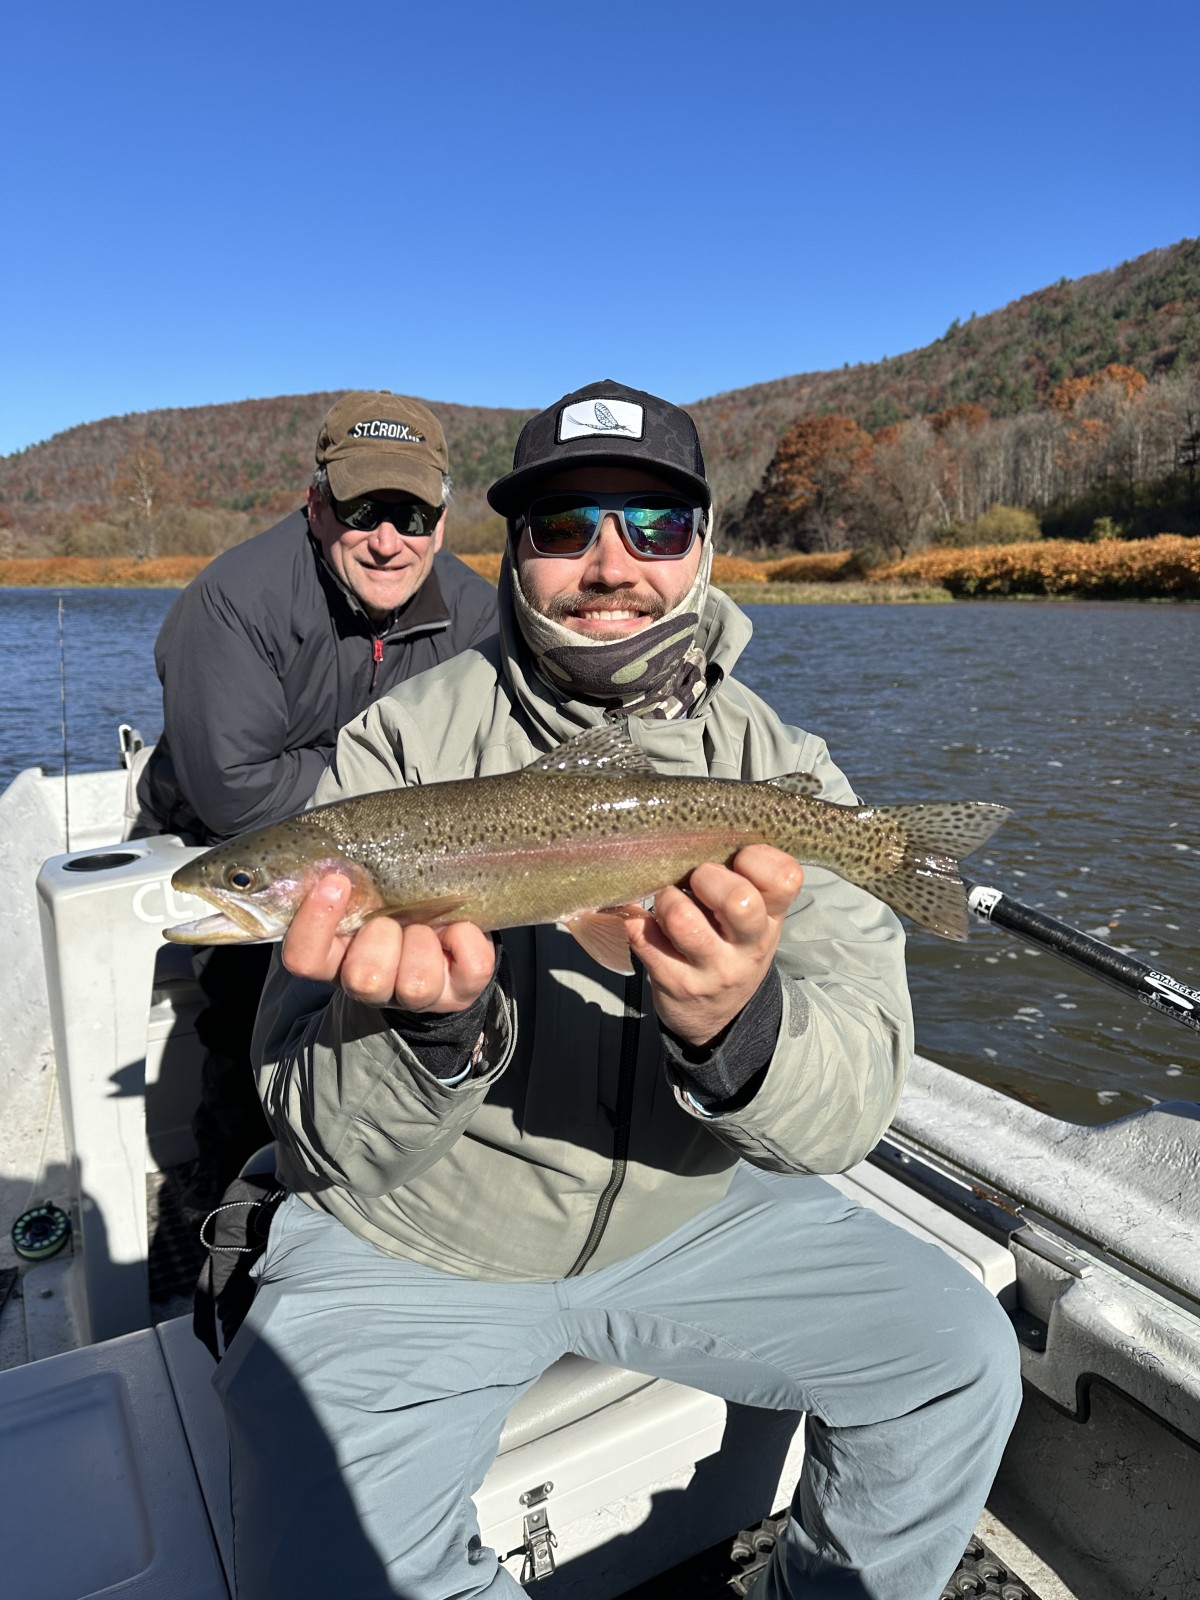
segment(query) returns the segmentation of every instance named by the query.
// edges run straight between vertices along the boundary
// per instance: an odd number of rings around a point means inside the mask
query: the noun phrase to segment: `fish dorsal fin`
[[[580,913],[564,921],[561,925],[595,961],[609,970],[626,975],[633,972],[632,959],[623,914],[615,911],[593,911]]]
[[[624,724],[607,723],[586,730],[534,759],[525,770],[553,774],[601,773],[617,771],[655,775],[656,770],[645,754],[632,741]]]
[[[819,794],[823,787],[821,779],[812,773],[794,773],[787,774],[764,781],[767,785],[784,790],[789,793],[810,798]]]

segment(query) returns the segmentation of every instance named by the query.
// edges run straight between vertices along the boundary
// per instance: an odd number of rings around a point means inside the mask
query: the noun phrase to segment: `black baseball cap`
[[[523,511],[538,480],[572,466],[629,464],[651,470],[678,484],[684,493],[708,510],[712,495],[705,476],[705,465],[696,428],[688,412],[658,397],[606,379],[572,392],[524,424],[514,451],[513,470],[493,484],[486,495],[492,508],[505,517],[514,517]]]

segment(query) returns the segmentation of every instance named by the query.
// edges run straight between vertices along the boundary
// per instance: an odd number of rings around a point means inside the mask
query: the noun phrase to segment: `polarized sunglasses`
[[[627,546],[637,557],[678,560],[689,552],[699,529],[704,509],[685,499],[665,493],[645,492],[627,495],[607,495],[584,492],[562,492],[533,501],[525,513],[524,523],[534,550],[541,556],[578,557],[596,542],[605,514],[614,513]]]
[[[444,509],[418,500],[407,502],[381,501],[365,495],[342,501],[331,496],[331,506],[338,521],[358,531],[374,531],[384,522],[390,522],[399,534],[409,537],[429,536],[435,529]]]

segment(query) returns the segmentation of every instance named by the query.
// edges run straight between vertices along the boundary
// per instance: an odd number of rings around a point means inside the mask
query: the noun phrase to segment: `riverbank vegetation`
[[[1107,539],[1094,542],[1048,541],[969,549],[930,549],[875,570],[874,581],[935,585],[955,597],[1044,596],[1104,599],[1200,599],[1200,541],[1167,534],[1150,540],[1130,541]]]
[[[207,564],[211,557],[186,555],[137,561],[129,557],[95,558],[72,556],[41,558],[35,557],[0,559],[0,587],[66,587],[183,588]]]
[[[824,582],[773,582],[759,583],[735,581],[720,586],[738,605],[858,604],[943,603],[953,598],[945,588],[928,582],[892,581],[885,582],[849,581],[834,585]]]
[[[718,553],[713,562],[713,582],[740,603],[876,603],[1032,595],[1104,599],[1200,599],[1200,540],[1167,534],[1151,540],[1049,541],[926,550],[900,561],[871,564],[860,552],[793,554],[763,560]],[[137,562],[127,558],[16,558],[0,561],[0,586],[33,587],[107,586],[114,587],[184,587],[207,563],[210,557],[174,556]],[[462,556],[470,567],[495,584],[503,557],[498,551]]]

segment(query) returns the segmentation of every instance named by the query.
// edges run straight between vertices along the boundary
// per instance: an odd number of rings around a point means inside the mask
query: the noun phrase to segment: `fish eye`
[[[256,873],[246,868],[232,865],[225,873],[226,884],[231,888],[242,890],[248,890],[254,887],[257,877]]]

